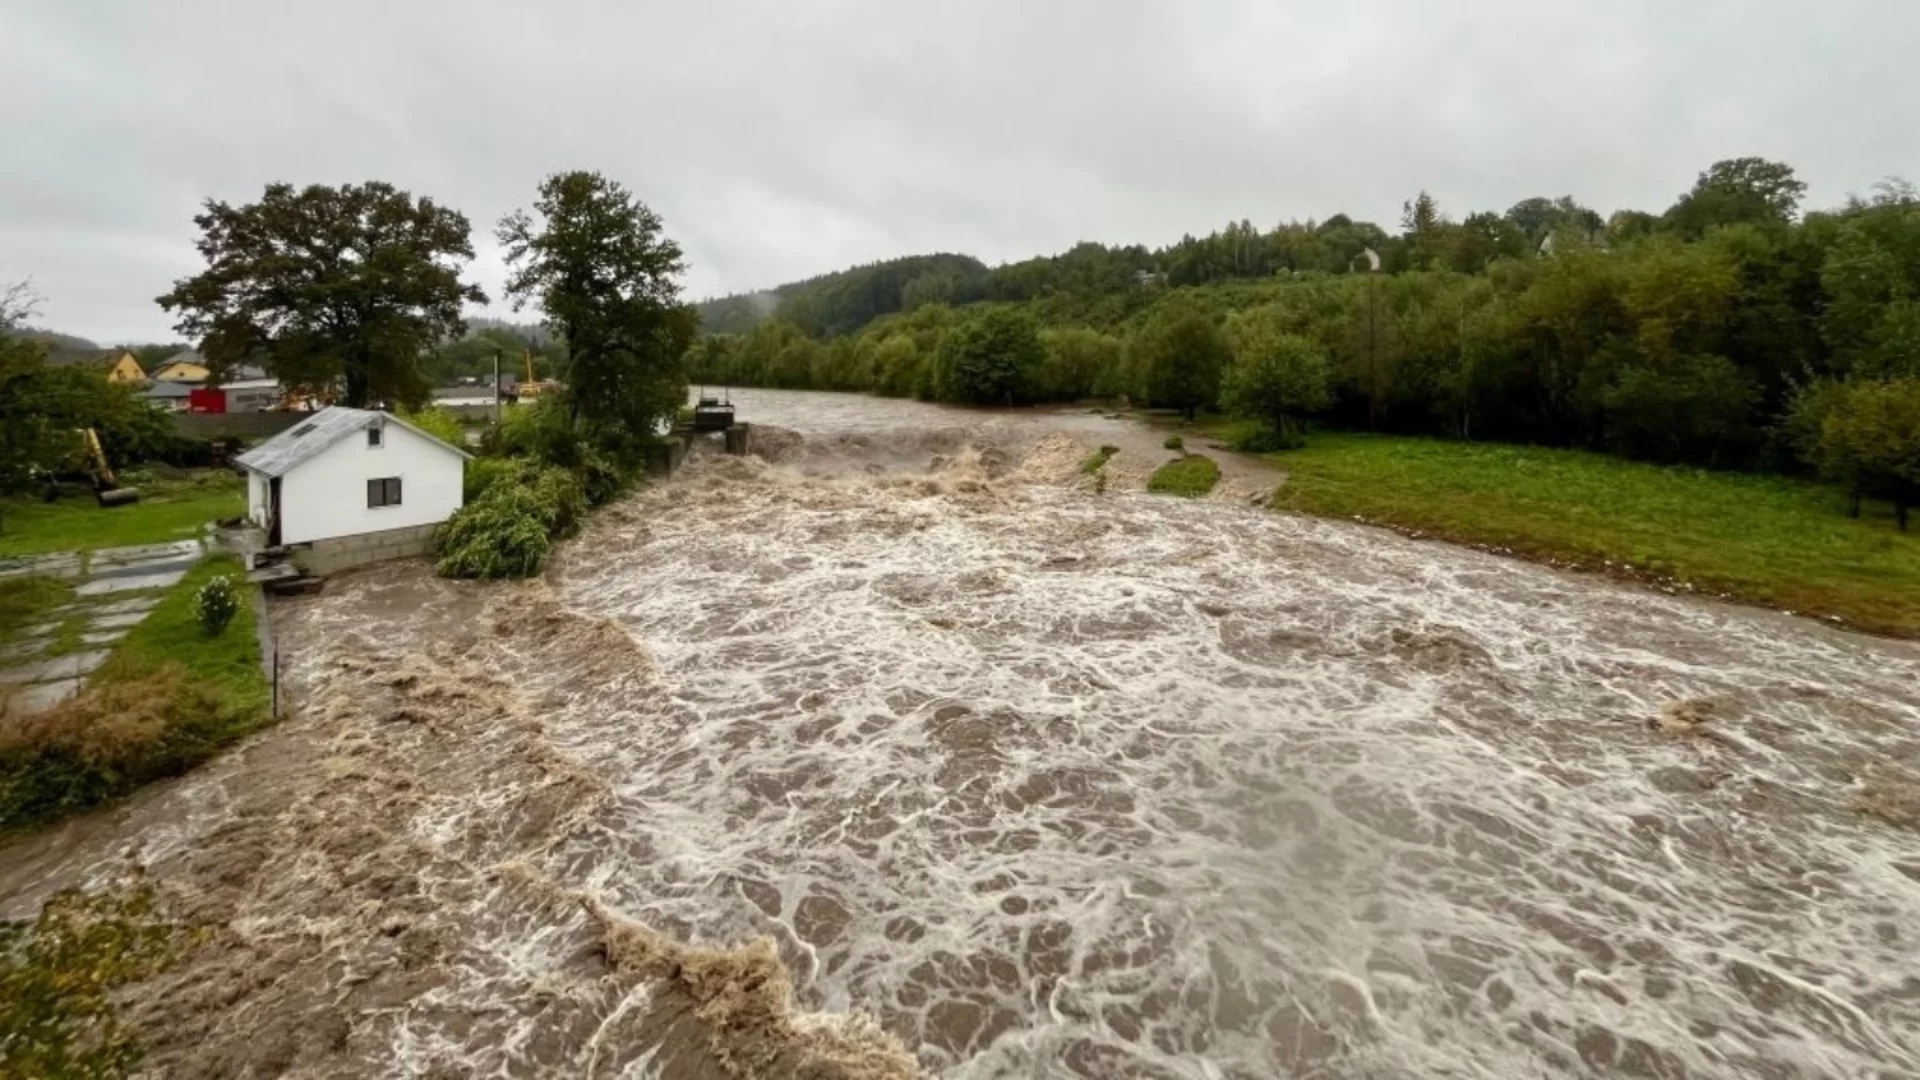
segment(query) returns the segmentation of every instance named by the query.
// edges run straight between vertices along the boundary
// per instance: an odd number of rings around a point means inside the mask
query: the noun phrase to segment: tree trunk
[[[362,359],[350,358],[344,366],[345,384],[345,404],[352,408],[365,408],[368,403],[370,395],[370,383],[366,362]]]
[[[1899,530],[1904,533],[1908,530],[1909,522],[1909,508],[1905,501],[1896,501],[1895,509],[1897,522]]]
[[[1849,492],[1848,516],[1856,519],[1860,517],[1862,506],[1862,492],[1856,488]]]

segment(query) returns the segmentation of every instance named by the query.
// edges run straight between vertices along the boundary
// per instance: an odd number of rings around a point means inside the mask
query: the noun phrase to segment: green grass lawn
[[[1190,454],[1169,462],[1159,468],[1149,479],[1146,489],[1150,492],[1175,495],[1185,497],[1200,497],[1209,493],[1218,482],[1220,472],[1216,461],[1202,455]]]
[[[166,594],[148,617],[129,631],[107,663],[95,674],[95,681],[137,678],[173,664],[183,669],[192,681],[203,687],[216,689],[226,705],[250,728],[266,718],[271,690],[263,676],[251,587],[244,584],[245,571],[237,556],[221,554],[204,559]],[[198,621],[195,594],[210,578],[231,575],[240,586],[241,603],[231,623],[217,637],[207,637]]]
[[[1423,530],[1449,540],[1510,548],[1517,554],[1666,578],[1739,599],[1819,616],[1835,616],[1860,629],[1911,637],[1920,636],[1920,532],[1900,534],[1887,507],[1870,505],[1861,520],[1845,517],[1843,495],[1831,487],[1786,477],[1658,467],[1585,452],[1361,434],[1318,433],[1304,449],[1265,456],[1291,476],[1274,498],[1275,508]],[[1229,437],[1231,424],[1209,426],[1216,437]]]
[[[65,580],[44,576],[15,576],[0,579],[0,644],[6,644],[20,629],[48,620],[56,608],[71,601],[74,596],[74,586]]]
[[[246,481],[226,470],[204,470],[175,479],[153,479],[138,483],[128,482],[141,490],[141,500],[134,505],[102,510],[90,496],[69,496],[49,505],[33,495],[0,500],[0,557],[157,543],[193,538],[214,520],[242,516],[246,510]]]
[[[115,799],[146,783],[184,772],[271,721],[271,688],[262,671],[250,590],[242,586],[242,602],[233,620],[218,635],[208,636],[197,619],[196,592],[215,575],[242,575],[240,560],[228,554],[205,559],[166,592],[146,619],[130,630],[78,697],[47,712],[0,725],[0,831],[38,824]]]

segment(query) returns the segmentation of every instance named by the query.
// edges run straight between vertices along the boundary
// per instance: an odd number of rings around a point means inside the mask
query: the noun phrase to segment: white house
[[[295,548],[310,572],[321,574],[362,563],[429,552],[433,530],[463,505],[464,464],[470,455],[387,413],[331,406],[236,458],[248,473],[249,517],[267,532],[269,546]]]

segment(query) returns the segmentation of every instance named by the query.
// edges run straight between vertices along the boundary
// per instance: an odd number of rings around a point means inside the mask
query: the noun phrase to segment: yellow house
[[[159,366],[151,375],[152,381],[204,384],[210,376],[203,357],[190,350],[175,354]]]
[[[120,349],[117,353],[110,352],[104,359],[106,366],[106,376],[109,382],[118,383],[143,383],[147,381],[147,374],[132,352]]]

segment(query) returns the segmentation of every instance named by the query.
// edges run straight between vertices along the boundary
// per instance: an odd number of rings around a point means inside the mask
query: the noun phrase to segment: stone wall
[[[433,535],[438,526],[430,524],[414,527],[322,540],[290,546],[292,560],[307,574],[325,576],[348,568],[387,560],[428,555],[433,552]]]

